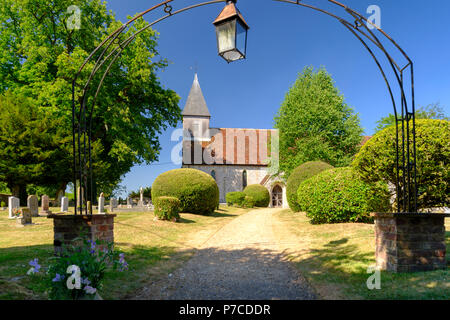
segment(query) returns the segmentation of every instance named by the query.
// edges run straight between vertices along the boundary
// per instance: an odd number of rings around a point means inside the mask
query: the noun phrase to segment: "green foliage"
[[[313,224],[351,222],[364,222],[371,221],[370,212],[387,212],[389,209],[389,196],[386,184],[372,184],[362,181],[356,173],[350,168],[337,168],[324,171],[301,183],[298,189],[297,196],[300,207],[305,211]]]
[[[275,128],[279,129],[280,145],[279,143],[280,172],[284,172],[288,178],[295,168],[301,164],[310,161],[322,160],[336,167],[349,165],[353,157],[357,153],[363,132],[358,115],[344,102],[344,98],[335,86],[334,81],[324,68],[314,73],[313,67],[305,68],[287,94],[275,118]]]
[[[84,240],[84,245],[78,248],[74,247],[64,248],[63,252],[60,256],[56,256],[48,269],[48,275],[46,280],[46,284],[49,289],[49,298],[53,300],[68,300],[91,299],[95,298],[95,292],[89,294],[89,289],[92,288],[96,291],[101,288],[105,273],[110,266],[116,271],[118,267],[122,271],[128,269],[127,264],[121,255],[113,249],[113,243],[98,242],[88,241]],[[79,267],[81,272],[81,288],[70,290],[67,286],[67,278],[71,275],[67,273],[68,267],[73,265]]]
[[[212,214],[219,205],[219,190],[215,180],[209,175],[199,170],[182,168],[184,169],[177,169],[166,172],[158,176],[155,180],[152,187],[152,200],[162,196],[167,196],[174,197],[180,200],[181,204],[180,211],[184,213],[205,214]]]
[[[0,193],[5,194],[10,194],[11,191],[10,190],[7,186],[8,185],[4,182],[1,182],[0,180]]]
[[[450,122],[445,120],[429,120],[424,119],[416,121],[417,178],[418,190],[418,208],[423,209],[435,207],[450,206],[450,167],[449,163],[450,155]],[[395,126],[391,126],[379,132],[366,143],[356,157],[352,165],[365,181],[372,182],[382,181],[386,183],[391,183],[396,187],[396,150],[395,141],[396,133]],[[399,186],[402,187],[402,182],[403,172],[400,170],[400,181]]]
[[[155,208],[154,212],[157,217],[162,220],[166,220],[179,219],[180,217],[179,212],[180,214],[181,202],[177,198],[173,197],[168,197],[162,196],[155,199],[154,204]]]
[[[0,206],[1,207],[6,207],[6,203],[3,201],[1,201]]]
[[[302,182],[323,171],[334,168],[333,166],[321,161],[311,161],[303,164],[296,168],[289,177],[287,181],[287,185],[286,190],[288,204],[292,211],[296,212],[300,212],[301,208],[297,201],[297,191],[299,186]]]
[[[242,204],[242,207],[245,208],[251,208],[255,207],[255,201],[253,197],[251,196],[245,196],[244,200]]]
[[[247,196],[249,196],[253,198],[254,202],[254,206],[259,207],[266,207],[269,205],[270,201],[270,194],[269,192],[264,186],[256,184],[257,185],[250,185],[245,188],[243,192]]]
[[[435,103],[429,105],[425,107],[422,107],[416,110],[415,115],[416,119],[426,119],[445,120],[450,121],[450,117],[446,116],[445,112],[442,107],[440,107],[439,103]],[[390,114],[376,122],[378,125],[375,130],[376,133],[392,125],[395,125],[395,114]]]
[[[242,192],[230,192],[226,194],[226,201],[228,206],[238,206],[238,207],[242,206],[242,205],[245,200],[246,195]]]
[[[113,31],[122,25],[106,7],[106,2],[85,0],[53,0],[50,7],[47,0],[1,0],[0,8],[0,94],[8,90],[16,95],[30,98],[34,107],[52,124],[59,123],[57,127],[61,132],[62,139],[53,139],[61,145],[57,150],[65,146],[65,138],[71,136],[72,106],[72,81],[78,69],[93,50]],[[94,108],[92,133],[95,152],[98,156],[95,166],[94,178],[97,189],[110,194],[121,178],[134,164],[149,163],[158,159],[160,147],[159,134],[167,128],[176,125],[182,117],[178,105],[179,98],[174,91],[162,87],[156,74],[167,66],[167,61],[160,57],[156,49],[158,33],[150,27],[136,36],[134,40],[122,53],[106,78]],[[31,171],[30,179],[46,180],[40,174],[55,176],[62,172],[59,183],[67,183],[70,179],[72,165],[70,150],[48,161],[42,160],[43,165],[48,165],[48,170],[31,170],[18,161],[13,163],[20,173],[20,179],[25,176],[22,172]],[[71,14],[66,9],[72,5],[77,5],[81,10],[81,30],[68,30],[66,23]],[[81,98],[82,89],[98,57],[100,50],[78,78],[75,95],[78,102]],[[117,41],[123,41],[149,24],[142,19],[138,19],[129,29],[118,37]],[[102,75],[109,63],[105,63],[93,79],[91,91],[95,90]],[[19,127],[38,133],[35,123],[25,123]],[[29,152],[35,147],[41,148],[40,144],[32,143]],[[92,97],[87,100],[88,108],[92,106]],[[113,45],[104,55],[109,56],[113,49]],[[40,138],[38,142],[48,139]]]

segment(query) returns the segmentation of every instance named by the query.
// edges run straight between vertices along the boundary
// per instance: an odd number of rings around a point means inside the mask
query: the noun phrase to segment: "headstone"
[[[39,214],[43,216],[46,216],[52,213],[51,212],[49,209],[49,197],[47,195],[43,195],[41,198],[41,212]]]
[[[109,202],[112,208],[117,208],[118,204],[117,203],[117,199],[115,198],[111,198],[111,200],[109,200]]]
[[[17,222],[18,224],[23,226],[32,224],[32,215],[30,209],[31,208],[24,208],[23,207],[21,216],[17,219]]]
[[[132,208],[132,201],[130,197],[127,197],[127,208]]]
[[[30,195],[27,200],[27,207],[29,208],[32,217],[38,217],[39,215],[39,208],[38,199],[36,195]]]
[[[98,202],[98,213],[101,214],[105,214],[105,200],[103,192],[100,195]]]
[[[20,208],[20,199],[12,196],[8,198],[8,202],[9,216],[10,219],[14,219],[15,218],[14,214],[14,210]]]
[[[56,199],[56,206],[62,206],[62,199],[64,196],[65,191],[59,190],[61,191],[58,191]]]
[[[140,189],[140,199],[138,203],[139,208],[140,207],[143,207],[144,205],[143,190],[142,186]]]
[[[68,197],[62,197],[61,200],[61,212],[65,213],[68,212],[69,202],[69,201]]]
[[[81,197],[83,194],[83,198],[84,196],[83,188],[79,187],[77,189],[77,206],[78,210],[81,210]]]

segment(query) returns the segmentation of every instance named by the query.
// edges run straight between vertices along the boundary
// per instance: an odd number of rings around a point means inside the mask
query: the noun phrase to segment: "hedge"
[[[438,120],[422,119],[416,121],[417,178],[418,190],[418,208],[423,209],[437,207],[450,207],[450,122],[445,120]],[[396,157],[395,140],[396,134],[395,126],[391,126],[379,132],[366,143],[360,150],[352,164],[353,167],[365,181],[372,182],[382,181],[396,185]],[[400,177],[404,175],[400,171]],[[403,179],[400,179],[400,187]]]
[[[155,180],[152,186],[152,198],[155,199],[162,196],[176,197],[181,203],[180,212],[199,214],[212,214],[219,205],[219,190],[215,181],[210,175],[199,170],[184,168],[182,169],[177,169],[166,172],[158,176]]]
[[[350,168],[337,168],[322,172],[315,176],[302,182],[298,189],[297,196],[299,204],[307,214],[313,224],[351,222],[367,222],[371,221],[370,212],[388,212],[390,204],[388,190],[386,184],[372,184],[362,181],[358,175]]]
[[[269,192],[264,186],[256,184],[257,185],[250,185],[245,188],[243,192],[248,196],[252,197],[254,199],[255,203],[254,202],[255,207],[266,207],[269,205],[270,201],[270,196]]]
[[[168,220],[179,219],[180,217],[179,213],[180,213],[181,202],[175,197],[170,197],[162,196],[154,199],[154,204],[155,208],[154,213],[159,219],[164,220]]]
[[[297,191],[299,186],[302,182],[323,171],[334,168],[333,166],[321,161],[310,161],[312,162],[307,162],[297,167],[288,178],[287,183],[286,192],[288,204],[292,211],[297,212],[301,211],[301,207],[298,205],[297,198]]]
[[[246,195],[242,192],[230,192],[226,194],[226,201],[228,206],[242,206],[242,205],[245,200]]]
[[[249,196],[245,196],[242,206],[242,207],[247,208],[251,208],[255,207],[255,199],[254,201],[253,197]]]

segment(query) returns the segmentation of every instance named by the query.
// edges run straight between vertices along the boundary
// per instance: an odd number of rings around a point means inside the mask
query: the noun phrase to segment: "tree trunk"
[[[20,200],[20,205],[22,206],[26,206],[27,204],[27,198],[28,196],[26,190],[26,185],[8,185],[9,189],[10,189],[13,196],[19,198]]]

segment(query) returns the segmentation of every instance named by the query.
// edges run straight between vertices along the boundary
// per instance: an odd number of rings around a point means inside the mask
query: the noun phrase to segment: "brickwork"
[[[76,246],[80,244],[73,240],[83,234],[85,234],[88,240],[99,241],[114,242],[114,222],[115,214],[96,214],[94,215],[50,215],[47,217],[53,219],[54,223],[54,246],[56,254],[60,253],[63,245],[72,245]]]
[[[434,270],[446,268],[445,217],[450,215],[438,214],[416,214],[412,213],[400,214],[384,214],[378,213],[373,215],[375,219],[376,245],[376,259],[377,265],[380,269],[395,272],[413,272]]]

